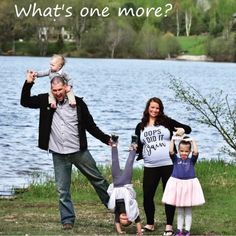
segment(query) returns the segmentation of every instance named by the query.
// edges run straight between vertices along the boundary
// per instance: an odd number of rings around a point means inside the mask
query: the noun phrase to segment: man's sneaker
[[[178,229],[177,230],[174,235],[177,236],[183,236],[182,231]]]
[[[120,137],[113,134],[111,136],[112,142],[112,146],[115,145],[113,146],[117,146],[118,142],[118,139]]]

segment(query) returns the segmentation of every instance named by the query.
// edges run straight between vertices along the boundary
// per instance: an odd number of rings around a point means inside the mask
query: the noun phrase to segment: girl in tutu
[[[184,137],[179,143],[178,148],[179,157],[175,152],[175,141],[180,138],[173,135],[170,145],[170,156],[173,162],[174,167],[172,174],[167,183],[163,196],[162,201],[163,203],[173,205],[177,207],[177,231],[175,235],[180,236],[184,235],[189,236],[192,220],[192,206],[203,205],[205,201],[202,189],[200,183],[195,174],[194,166],[197,160],[198,156],[198,148],[196,142],[192,139],[188,137]],[[189,157],[191,151],[191,147],[193,148],[191,157]],[[185,221],[185,230],[183,230],[184,223]]]

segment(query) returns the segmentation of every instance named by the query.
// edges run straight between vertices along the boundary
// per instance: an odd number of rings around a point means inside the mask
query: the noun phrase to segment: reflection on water
[[[219,87],[231,98],[235,98],[236,85],[234,73],[236,64],[230,63],[180,62],[174,61],[148,60],[133,60],[85,59],[74,59],[68,58],[65,70],[74,79],[74,92],[79,96],[83,97],[98,126],[106,133],[116,133],[119,137],[119,151],[122,164],[128,155],[127,151],[131,136],[134,132],[135,127],[141,118],[147,100],[153,96],[161,97],[165,106],[165,114],[179,121],[190,125],[193,130],[192,134],[199,143],[200,159],[229,158],[219,152],[219,148],[223,145],[223,141],[216,131],[196,122],[196,114],[187,110],[183,104],[173,102],[173,92],[168,89],[169,79],[167,73],[182,78],[198,88],[203,94],[209,94]],[[22,108],[19,101],[21,89],[25,79],[25,73],[27,69],[43,70],[48,68],[50,58],[18,57],[0,57],[1,82],[2,93],[0,105],[0,191],[8,191],[11,186],[27,186],[31,180],[32,173],[42,173],[52,176],[53,172],[51,156],[37,148],[38,122],[38,110]],[[89,148],[95,159],[100,164],[110,164],[110,148],[88,134]],[[38,78],[32,92],[34,94],[47,92],[49,88],[49,78]],[[136,162],[135,165],[142,165],[142,162]]]

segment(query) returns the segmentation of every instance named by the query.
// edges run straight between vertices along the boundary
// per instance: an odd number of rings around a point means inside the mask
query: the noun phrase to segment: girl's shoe
[[[111,136],[112,142],[112,146],[115,147],[116,147],[118,143],[118,139],[120,137],[113,134]]]
[[[52,102],[51,104],[51,108],[54,109],[58,108],[57,107],[57,106],[56,102]]]
[[[131,138],[131,144],[138,144],[138,136],[136,135],[132,135]]]
[[[136,151],[137,150],[138,136],[134,135],[132,135],[131,138],[131,144],[129,148],[130,151],[135,150]]]
[[[178,229],[177,230],[174,235],[177,236],[183,236],[185,234],[182,234],[182,231]]]
[[[186,230],[185,230],[183,235],[186,236],[190,236],[190,232]]]

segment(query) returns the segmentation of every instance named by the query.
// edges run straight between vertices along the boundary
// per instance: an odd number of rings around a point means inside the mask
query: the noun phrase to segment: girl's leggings
[[[177,228],[182,231],[183,230],[184,222],[185,224],[185,230],[190,231],[192,222],[192,207],[177,207]]]

